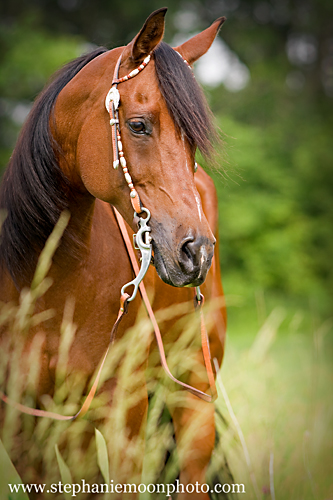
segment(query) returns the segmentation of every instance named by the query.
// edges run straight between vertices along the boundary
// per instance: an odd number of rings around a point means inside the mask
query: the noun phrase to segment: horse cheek
[[[83,184],[88,192],[93,196],[109,203],[113,203],[115,199],[115,192],[118,187],[119,190],[119,173],[112,168],[112,153],[111,140],[103,135],[98,133],[98,127],[94,126],[94,121],[88,118],[82,128],[78,139],[76,159],[78,172]]]

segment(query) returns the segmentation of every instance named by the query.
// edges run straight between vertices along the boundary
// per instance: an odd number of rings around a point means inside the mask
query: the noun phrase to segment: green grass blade
[[[73,484],[72,477],[71,473],[67,465],[62,457],[60,453],[57,445],[55,445],[55,448],[56,456],[60,472],[61,480],[63,485],[68,484]],[[71,493],[67,493],[63,492],[66,500],[70,500],[72,499],[72,495]]]
[[[96,444],[97,452],[97,462],[103,477],[106,484],[110,484],[109,465],[109,461],[107,447],[106,442],[101,432],[97,429],[95,429]]]
[[[4,500],[10,499],[15,500],[29,500],[28,494],[22,491],[15,493],[11,493],[8,484],[17,485],[22,484],[22,481],[14,466],[9,457],[5,449],[1,440],[0,441],[0,498]]]
[[[70,217],[70,213],[64,210],[61,215],[46,243],[40,255],[33,280],[31,285],[31,289],[34,290],[40,285],[45,278],[51,266],[52,262],[52,258],[60,242],[62,236],[68,224]]]

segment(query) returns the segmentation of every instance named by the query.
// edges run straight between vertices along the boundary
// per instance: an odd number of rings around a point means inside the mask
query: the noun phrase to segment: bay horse
[[[100,48],[71,62],[60,71],[37,99],[21,133],[2,182],[0,193],[0,208],[7,214],[1,230],[0,254],[0,301],[18,303],[22,289],[30,285],[39,254],[62,212],[68,210],[72,216],[57,250],[49,274],[54,283],[36,304],[37,311],[54,310],[55,316],[30,329],[26,337],[26,350],[37,333],[43,336],[38,395],[52,394],[59,347],[59,332],[67,297],[74,297],[76,333],[70,352],[71,370],[93,375],[109,342],[110,328],[117,320],[121,287],[133,279],[133,271],[116,218],[114,207],[126,222],[127,232],[133,235],[144,206],[150,211],[150,238],[153,251],[153,266],[149,267],[144,280],[146,287],[153,291],[153,309],[157,311],[170,305],[193,300],[193,287],[201,286],[207,301],[223,297],[218,256],[213,257],[217,234],[217,198],[213,181],[195,161],[196,148],[208,156],[213,148],[214,126],[205,100],[190,68],[210,47],[225,19],[220,18],[204,31],[174,49],[163,42],[165,7],[151,14],[140,31],[128,45],[108,51]],[[179,388],[178,404],[170,408],[177,443],[190,423],[194,430],[186,457],[180,463],[180,481],[185,484],[205,481],[205,473],[213,451],[215,437],[214,406]],[[223,357],[226,319],[225,306],[214,309],[214,325],[209,334],[211,355],[220,365]],[[130,436],[137,436],[147,415],[148,398],[147,393],[127,415],[126,424]],[[137,295],[118,327],[116,342],[135,322],[141,302]],[[209,382],[200,380],[194,370],[187,382],[207,391]],[[163,339],[168,342],[172,320],[164,324],[161,331]],[[108,387],[111,395],[118,380],[114,377]],[[117,92],[110,93],[110,87],[119,89],[120,103],[116,103]],[[195,498],[207,499],[209,494],[200,492]],[[203,364],[202,355],[198,353],[198,363]],[[202,430],[202,414],[206,423]],[[157,348],[153,342],[150,351]]]

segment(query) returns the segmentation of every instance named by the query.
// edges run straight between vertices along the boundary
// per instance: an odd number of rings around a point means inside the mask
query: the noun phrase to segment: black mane
[[[59,149],[52,136],[50,129],[50,117],[57,97],[66,84],[86,65],[92,60],[108,49],[99,48],[88,54],[80,57],[70,62],[56,74],[50,85],[45,88],[36,101],[23,128],[4,176],[0,190],[0,209],[5,212],[6,218],[1,230],[0,251],[0,263],[6,266],[12,277],[17,284],[31,278],[37,262],[37,257],[64,209],[68,209],[68,194],[70,190],[69,183],[59,167],[56,157],[56,153]],[[65,245],[75,244],[75,236],[67,229],[63,239]]]
[[[154,49],[155,65],[160,90],[177,128],[182,131],[192,147],[198,147],[202,154],[207,157],[211,157],[214,149],[213,144],[217,140],[217,136],[213,122],[213,118],[203,93],[200,87],[196,81],[191,70],[177,52],[164,42],[162,42]]]

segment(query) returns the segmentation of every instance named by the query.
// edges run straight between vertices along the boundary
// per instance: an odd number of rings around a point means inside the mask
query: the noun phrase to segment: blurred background
[[[176,44],[205,28],[218,17],[225,15],[227,20],[209,53],[196,64],[195,73],[203,86],[225,143],[220,157],[221,173],[212,171],[219,197],[220,225],[220,257],[229,316],[228,340],[222,376],[247,440],[253,464],[249,465],[242,455],[241,446],[236,453],[232,444],[226,444],[238,481],[248,477],[250,494],[274,498],[274,482],[280,498],[333,498],[331,479],[332,426],[333,410],[330,392],[333,380],[331,366],[332,346],[333,230],[333,3],[328,0],[201,0],[190,1],[130,0],[2,0],[0,10],[0,173],[5,168],[20,129],[35,98],[53,72],[66,62],[100,44],[110,48],[130,42],[152,10],[168,5],[165,41]],[[258,488],[253,485],[251,467],[257,476]],[[229,411],[222,397],[221,412]]]

